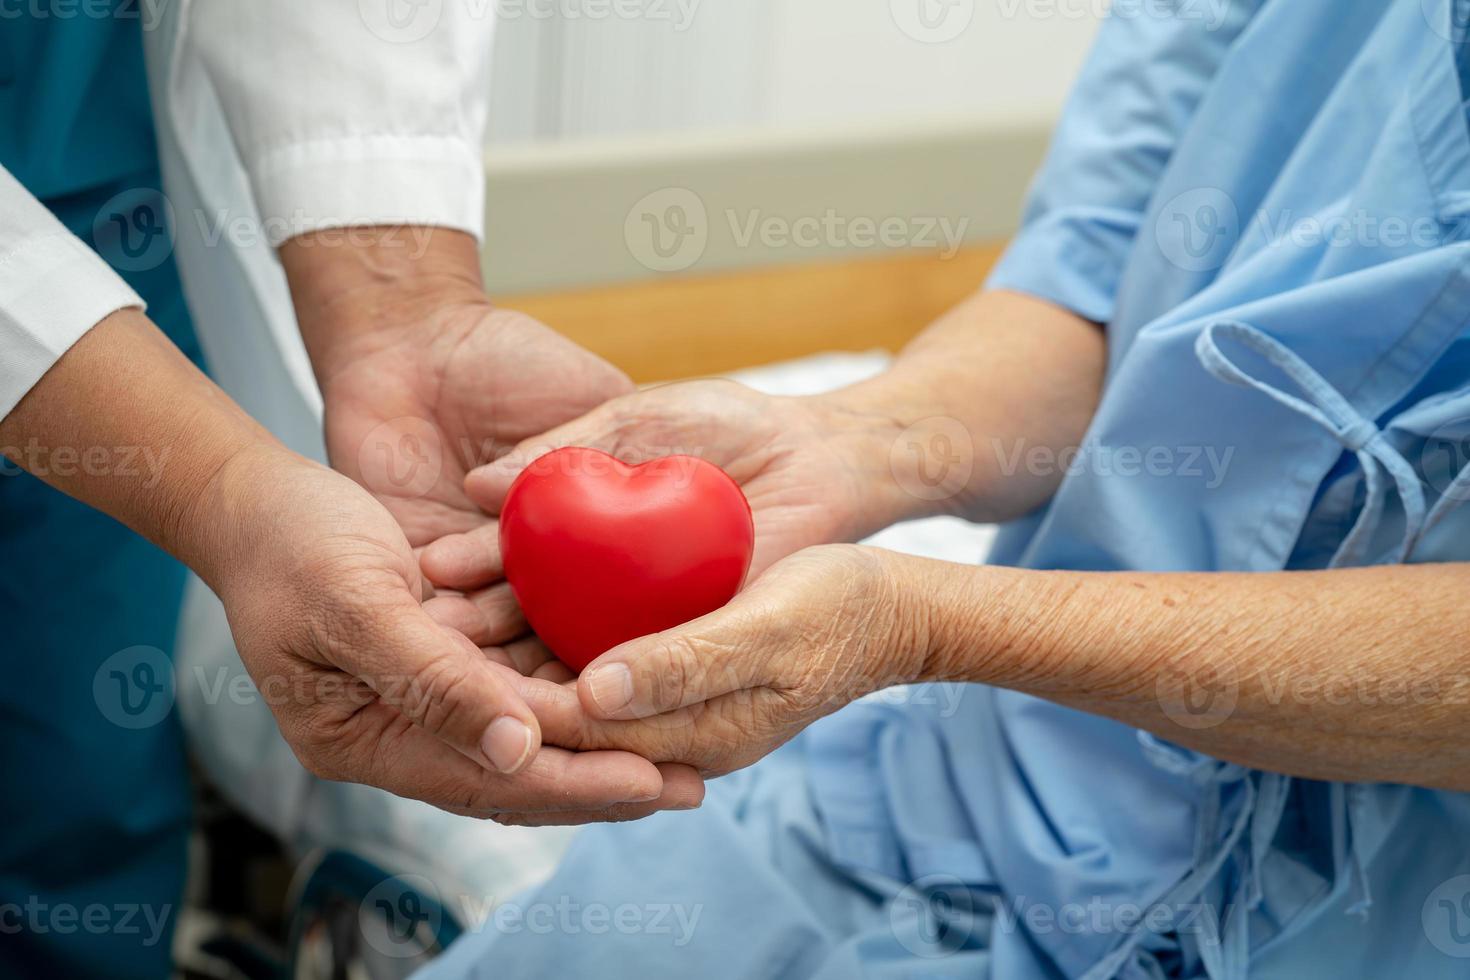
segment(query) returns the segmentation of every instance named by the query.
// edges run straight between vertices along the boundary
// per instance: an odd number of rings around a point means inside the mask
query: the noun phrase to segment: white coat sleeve
[[[7,171],[0,167],[0,418],[4,418],[67,350],[96,323],[118,309],[144,306],[143,301],[99,256],[73,235]]]
[[[180,43],[202,64],[224,113],[270,245],[313,229],[372,224],[421,224],[459,229],[483,237],[483,141],[488,105],[494,5],[425,0],[191,0]]]

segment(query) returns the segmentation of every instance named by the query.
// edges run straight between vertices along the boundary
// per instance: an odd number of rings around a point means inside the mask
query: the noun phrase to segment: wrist
[[[300,329],[319,382],[325,383],[346,365],[382,350],[406,344],[419,346],[414,333],[435,315],[459,307],[482,312],[489,304],[481,282],[478,245],[471,235],[450,229],[423,227],[367,227],[324,230],[300,235],[282,244],[279,255],[287,276]]]
[[[860,497],[854,537],[863,537],[900,522],[936,516],[965,514],[969,507],[974,473],[974,440],[968,429],[905,379],[891,373],[858,385],[805,399],[819,418],[831,448],[842,456],[858,487]]]
[[[878,618],[887,625],[875,653],[880,662],[875,668],[870,689],[876,690],[934,679],[930,674],[935,645],[938,640],[936,610],[927,592],[932,588],[930,562],[914,556],[879,548],[865,546],[860,549],[870,557],[872,573],[868,590],[868,602]]]
[[[1071,573],[1028,570],[988,565],[970,566],[926,559],[911,559],[922,564],[915,589],[919,617],[927,624],[929,641],[919,678],[925,681],[979,683],[1074,703],[1094,686],[1109,684],[1114,664],[1095,659],[1105,647],[1096,641],[1115,604],[1098,602],[1086,579]]]
[[[225,514],[210,505],[212,486],[235,458],[256,447],[277,446],[273,438],[190,363],[138,309],[122,309],[106,317],[71,347],[0,425],[0,445],[21,447],[19,464],[45,482],[120,521],[197,571],[210,568]]]
[[[317,465],[271,440],[239,445],[218,461],[192,495],[191,506],[185,511],[181,538],[187,545],[179,555],[214,592],[224,595],[228,583],[258,564],[258,556],[274,537],[273,524],[278,512],[273,497],[276,488],[293,484],[291,474]]]

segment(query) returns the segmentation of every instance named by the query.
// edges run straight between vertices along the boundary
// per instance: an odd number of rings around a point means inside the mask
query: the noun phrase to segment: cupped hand
[[[634,465],[667,455],[694,455],[718,465],[740,484],[753,510],[756,538],[752,577],[784,556],[813,545],[852,540],[863,531],[861,511],[866,476],[849,447],[852,421],[828,410],[818,400],[767,396],[732,381],[705,380],[654,387],[610,401],[582,417],[526,441],[495,462],[470,472],[465,487],[467,496],[490,514],[497,514],[515,477],[546,452],[569,445],[596,448]],[[433,599],[435,615],[483,643],[501,642],[509,631],[524,626],[503,584],[497,529],[493,524],[442,539],[424,551],[421,566],[434,585],[461,591],[467,598]]]
[[[207,578],[225,605],[241,657],[301,763],[322,778],[367,783],[457,812],[517,823],[569,823],[636,817],[663,808],[696,805],[703,793],[699,780],[684,767],[655,765],[627,752],[574,753],[540,746],[538,721],[511,685],[520,678],[453,631],[436,623],[425,611],[415,556],[396,520],[365,491],[347,478],[278,449],[263,449],[234,456],[211,481],[209,512],[230,515],[227,526],[215,528]]]
[[[289,279],[298,322],[323,396],[326,444],[331,465],[368,489],[399,522],[412,547],[420,548],[447,534],[462,533],[485,524],[486,516],[464,493],[465,476],[473,467],[492,461],[527,438],[575,418],[634,386],[621,371],[530,317],[494,306],[481,285],[478,245],[467,233],[437,228],[358,228],[343,242],[335,231],[302,235],[283,244],[280,254]]]
[[[748,766],[788,741],[812,722],[871,692],[920,679],[928,649],[927,627],[915,601],[914,565],[886,551],[854,546],[829,546],[805,550],[775,565],[723,609],[678,628],[621,645],[594,662],[574,685],[523,679],[514,683],[538,715],[548,741],[576,749],[624,749],[653,760],[689,764],[708,779]]]
[[[476,466],[493,461],[529,437],[580,416],[610,398],[632,390],[631,382],[611,365],[524,314],[492,307],[482,295],[429,299],[415,308],[411,321],[394,327],[380,323],[372,339],[353,352],[337,352],[330,375],[323,379],[326,439],[332,465],[369,489],[398,520],[413,547],[421,547],[445,535],[469,531],[486,523],[485,513],[465,494],[465,477]]]

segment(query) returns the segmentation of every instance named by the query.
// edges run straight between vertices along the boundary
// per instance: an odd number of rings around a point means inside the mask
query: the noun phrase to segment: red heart
[[[632,468],[602,451],[566,447],[543,456],[521,473],[511,486],[500,515],[499,533],[506,577],[531,627],[559,658],[578,673],[605,651],[626,641],[672,628],[724,606],[742,586],[753,553],[754,531],[751,510],[739,486],[717,466],[691,456],[670,456]]]

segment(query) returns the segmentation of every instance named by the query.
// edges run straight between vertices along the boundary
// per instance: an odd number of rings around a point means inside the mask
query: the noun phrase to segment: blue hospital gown
[[[1470,127],[1467,123],[1466,6],[1459,0],[1177,0],[1173,3],[1118,2],[1102,29],[1029,200],[1023,227],[990,284],[1043,297],[1107,325],[1110,353],[1106,391],[1081,453],[1045,509],[1003,530],[992,561],[1035,568],[1268,571],[1391,562],[1470,561],[1470,480],[1463,468],[1470,442]],[[1470,800],[1465,795],[1397,786],[1331,784],[1251,771],[1183,750],[1164,738],[1015,693],[974,686],[954,704],[938,697],[859,703],[820,723],[773,757],[716,785],[703,811],[584,832],[554,877],[449,951],[430,977],[766,977],[1215,978],[1465,977],[1470,971]],[[1177,700],[1180,725],[1209,725],[1230,688],[1219,685]]]

